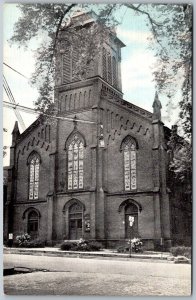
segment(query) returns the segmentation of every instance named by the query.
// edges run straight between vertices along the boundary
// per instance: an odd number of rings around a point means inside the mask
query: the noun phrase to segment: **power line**
[[[9,68],[23,77],[27,79],[30,79],[18,71],[7,64],[3,62],[3,64]]]
[[[10,102],[14,104],[16,104],[16,102],[9,86],[5,77],[4,75],[3,78],[3,86]],[[16,109],[17,110],[14,110],[16,117],[18,120],[23,130],[27,129],[26,128],[26,127],[21,115],[20,116],[20,112]]]
[[[22,111],[33,114],[39,114],[52,118],[61,120],[72,121],[70,122],[76,121],[82,123],[92,124],[96,124],[96,122],[90,121],[79,119],[77,119],[65,117],[56,116],[40,112],[32,108],[31,108],[17,104],[12,103],[5,101],[3,101],[3,106],[8,108],[17,109],[21,110]]]

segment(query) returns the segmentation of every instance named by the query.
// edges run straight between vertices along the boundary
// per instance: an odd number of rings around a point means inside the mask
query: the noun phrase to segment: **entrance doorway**
[[[72,240],[77,240],[81,238],[82,238],[83,225],[82,222],[82,206],[78,203],[74,203],[69,209],[69,239]]]
[[[38,237],[39,217],[37,213],[38,212],[32,211],[31,211],[28,216],[28,226],[27,231],[28,233],[31,237],[31,239],[36,239]]]
[[[131,238],[138,237],[138,207],[135,205],[131,203],[125,207],[125,238],[129,239]],[[129,217],[131,217],[129,216],[134,217],[134,222],[132,228],[130,225]]]

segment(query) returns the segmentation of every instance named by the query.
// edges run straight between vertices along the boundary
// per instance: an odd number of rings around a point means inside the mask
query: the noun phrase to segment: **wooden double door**
[[[138,215],[136,214],[125,214],[125,238],[128,239],[133,239],[134,237],[138,237]],[[132,217],[134,217],[134,221],[132,226],[130,226],[130,222],[129,219],[130,215]]]
[[[137,206],[132,203],[129,203],[125,208],[125,238],[128,239],[133,239],[134,237],[138,237],[138,210]],[[134,222],[133,223],[131,227],[130,225],[130,219],[134,218]]]
[[[82,208],[78,203],[72,205],[69,210],[69,239],[72,240],[77,240],[81,238],[82,238],[83,234],[83,217]]]

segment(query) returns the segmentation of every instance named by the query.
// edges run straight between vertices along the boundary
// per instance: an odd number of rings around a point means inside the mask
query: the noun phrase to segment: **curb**
[[[100,257],[129,258],[147,259],[151,259],[166,260],[167,262],[168,255],[160,254],[153,254],[155,255],[149,254],[131,254],[131,258],[129,254],[115,253],[91,252],[71,251],[63,251],[59,250],[57,251],[49,250],[21,249],[15,248],[11,248],[13,249],[4,249],[4,254],[13,254],[28,255],[47,256],[66,257],[64,256],[73,257]]]

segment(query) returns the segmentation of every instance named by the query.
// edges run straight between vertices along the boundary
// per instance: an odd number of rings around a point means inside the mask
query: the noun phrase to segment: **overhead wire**
[[[16,102],[10,88],[6,79],[4,75],[3,76],[3,86],[6,93],[10,102],[11,103],[16,104]],[[17,120],[18,118],[19,124],[20,124],[22,129],[25,130],[26,128],[25,124],[19,111],[17,109],[15,110],[14,110]]]
[[[4,101],[3,102],[4,107],[10,108],[14,109],[14,111],[19,122],[23,130],[27,129],[22,118],[18,110],[24,111],[24,112],[38,115],[40,114],[48,117],[57,119],[62,120],[71,121],[73,122],[74,120],[78,122],[92,124],[96,124],[96,122],[86,120],[70,118],[66,117],[56,116],[49,114],[44,113],[35,109],[24,106],[17,104],[12,93],[10,88],[4,75],[3,76],[3,86],[10,102]],[[9,65],[3,62],[3,64],[9,68],[23,77],[27,79],[29,79],[27,77]],[[80,114],[84,115],[84,113],[80,112]]]
[[[4,62],[2,63],[9,68],[23,77],[27,79],[30,79],[24,75],[9,65]]]
[[[45,113],[43,113],[32,108],[31,108],[17,104],[12,103],[5,101],[3,101],[3,105],[8,108],[18,109],[28,113],[35,114],[40,114],[44,116],[46,116],[50,118],[62,120],[71,121],[71,122],[76,121],[82,123],[95,124],[97,123],[93,121],[89,121],[75,118],[63,117],[49,114]]]

